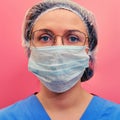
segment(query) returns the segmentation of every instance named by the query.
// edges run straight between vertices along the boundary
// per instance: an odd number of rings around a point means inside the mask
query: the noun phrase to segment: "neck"
[[[67,109],[66,110],[71,108],[75,108],[79,106],[80,107],[84,105],[87,105],[91,99],[92,97],[92,95],[91,95],[85,91],[84,91],[80,85],[80,82],[78,82],[75,86],[66,92],[62,93],[54,93],[50,91],[42,85],[42,89],[41,90],[37,95],[37,97],[40,101],[44,107],[45,109],[52,110],[52,109],[57,110],[62,110],[65,109],[63,110]]]

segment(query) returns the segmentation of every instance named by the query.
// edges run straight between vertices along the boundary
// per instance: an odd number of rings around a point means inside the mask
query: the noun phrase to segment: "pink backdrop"
[[[32,74],[28,72],[27,67],[27,58],[21,45],[21,28],[24,15],[25,11],[35,3],[39,1],[40,0],[2,0],[4,1],[0,1],[0,37],[0,108],[4,107],[24,98],[30,95],[35,92],[40,90],[40,86],[39,82]],[[120,72],[120,36],[119,37],[120,33],[119,34],[120,28],[120,13],[119,15],[120,7],[120,1],[118,0],[108,0],[110,1],[104,0],[75,0],[77,1],[82,5],[88,8],[93,11],[96,17],[99,35],[99,46],[97,51],[96,62],[96,68],[94,77],[89,81],[83,84],[83,87],[90,92],[94,93],[100,96],[115,102],[120,103],[120,82],[119,78]]]

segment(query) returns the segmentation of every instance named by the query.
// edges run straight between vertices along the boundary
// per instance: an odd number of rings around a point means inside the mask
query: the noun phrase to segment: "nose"
[[[64,45],[63,40],[61,36],[57,35],[55,38],[55,40],[54,45],[57,46]]]

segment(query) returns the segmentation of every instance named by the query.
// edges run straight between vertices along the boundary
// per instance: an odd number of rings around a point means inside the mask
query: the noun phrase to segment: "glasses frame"
[[[88,40],[89,38],[85,33],[80,31],[81,30],[67,30],[62,36],[60,35],[55,35],[54,32],[50,31],[52,30],[46,29],[38,29],[40,30],[36,30],[32,32],[31,32],[30,36],[30,40],[33,41],[34,41],[34,36],[35,32],[40,31],[44,31],[50,33],[52,33],[53,37],[53,41],[54,39],[53,44],[50,45],[53,46],[56,42],[57,39],[55,38],[59,36],[60,38],[61,36],[62,44],[63,46],[64,44],[64,36],[67,36],[65,35],[69,33],[67,32],[72,32],[70,33],[74,32],[78,32],[82,33],[85,37],[85,40],[83,45],[81,46],[85,46],[87,38]],[[33,42],[31,43],[35,46]]]

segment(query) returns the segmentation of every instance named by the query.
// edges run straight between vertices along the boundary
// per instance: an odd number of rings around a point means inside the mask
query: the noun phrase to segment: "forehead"
[[[44,28],[50,29],[57,30],[60,29],[58,30],[63,30],[67,29],[65,30],[77,29],[84,32],[88,31],[86,29],[86,27],[84,23],[80,17],[81,16],[79,16],[71,11],[70,10],[62,9],[56,9],[54,10],[48,11],[39,16],[35,22],[33,27],[33,31],[40,29],[46,29]]]

